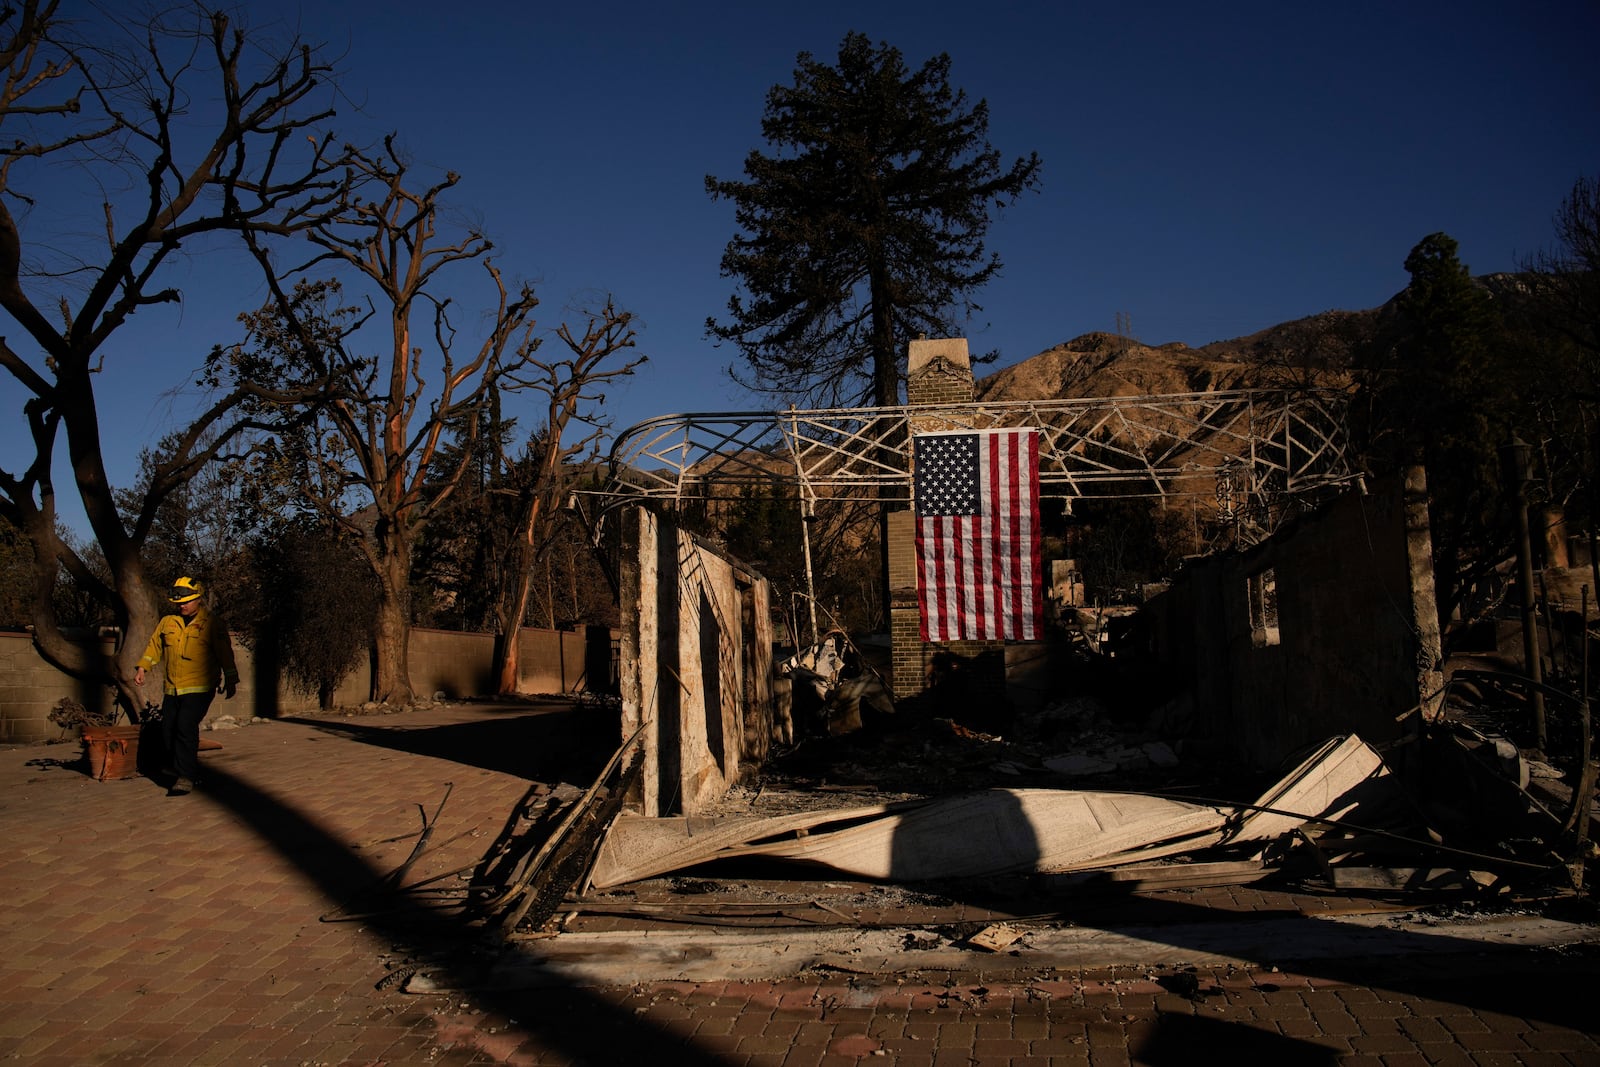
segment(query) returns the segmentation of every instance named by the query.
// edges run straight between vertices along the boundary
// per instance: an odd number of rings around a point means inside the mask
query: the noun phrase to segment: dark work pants
[[[168,761],[179,777],[194,781],[199,775],[198,755],[199,727],[215,695],[213,691],[198,693],[165,696],[161,711],[163,740]]]

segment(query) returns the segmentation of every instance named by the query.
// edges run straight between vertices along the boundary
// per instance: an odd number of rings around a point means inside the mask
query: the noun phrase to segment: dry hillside
[[[1272,327],[1245,337],[1192,348],[1180,342],[1151,347],[1129,338],[1101,332],[1085,334],[979,380],[978,400],[1004,401],[1173,394],[1304,384],[1343,385],[1355,345],[1372,334],[1380,312],[1331,311]]]

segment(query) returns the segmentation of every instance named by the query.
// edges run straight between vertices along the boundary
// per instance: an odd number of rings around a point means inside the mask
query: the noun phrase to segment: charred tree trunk
[[[519,637],[526,614],[533,566],[536,561],[535,538],[539,518],[543,513],[542,500],[537,496],[531,496],[522,508],[518,529],[507,554],[506,579],[497,607],[497,620],[503,639],[499,647],[500,661],[497,667],[497,695],[512,696],[517,693],[520,671]]]
[[[497,695],[512,696],[517,695],[520,672],[519,636],[529,597],[530,573],[524,566],[522,577],[512,581],[512,589],[509,597],[510,605],[502,620],[503,643],[500,647],[501,659],[497,673]]]
[[[873,396],[878,406],[896,406],[900,401],[899,354],[894,335],[892,285],[887,269],[880,263],[875,263],[870,272],[870,285],[873,304],[871,313]]]
[[[380,588],[378,609],[374,631],[375,657],[373,676],[372,700],[401,707],[413,702],[414,696],[410,681],[408,657],[410,546],[408,537],[384,538],[381,524],[377,544],[379,552],[376,569]]]

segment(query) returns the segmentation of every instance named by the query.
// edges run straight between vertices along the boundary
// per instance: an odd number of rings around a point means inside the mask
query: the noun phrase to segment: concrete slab
[[[618,985],[633,982],[705,982],[791,979],[815,971],[881,976],[930,971],[950,971],[987,977],[1132,966],[1150,968],[1190,966],[1287,969],[1317,963],[1514,952],[1600,943],[1600,928],[1539,916],[1505,915],[1448,921],[1419,914],[1390,914],[1248,919],[1109,929],[1012,925],[1025,933],[1001,955],[933,934],[912,938],[906,929],[739,931],[709,929],[578,934],[521,944],[515,952],[475,973],[419,974],[408,982],[408,991],[422,993],[489,988],[511,989],[573,984]]]

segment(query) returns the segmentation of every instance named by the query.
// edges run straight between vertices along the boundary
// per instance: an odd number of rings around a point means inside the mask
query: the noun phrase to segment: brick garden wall
[[[110,704],[109,690],[105,687],[78,682],[62,674],[40,657],[35,649],[30,634],[0,631],[0,743],[32,742],[61,736],[61,731],[47,720],[47,714],[62,697],[71,697],[92,710],[105,710]]]
[[[59,738],[63,732],[47,720],[48,712],[61,698],[70,696],[88,707],[104,709],[110,705],[109,687],[79,682],[55,669],[39,656],[28,633],[0,633],[0,744],[28,743]],[[594,626],[587,631],[522,630],[519,691],[526,694],[555,694],[614,690],[614,631]],[[448,700],[488,696],[494,689],[492,667],[494,636],[413,628],[409,652],[411,684],[420,699],[442,693]],[[317,698],[290,691],[267,665],[258,665],[249,650],[234,640],[241,681],[239,692],[232,701],[217,699],[210,715],[279,717],[317,710]],[[370,697],[370,666],[358,668],[339,686],[334,698],[335,705],[358,705]],[[148,678],[145,691],[148,700],[159,703],[162,688],[158,670]]]

